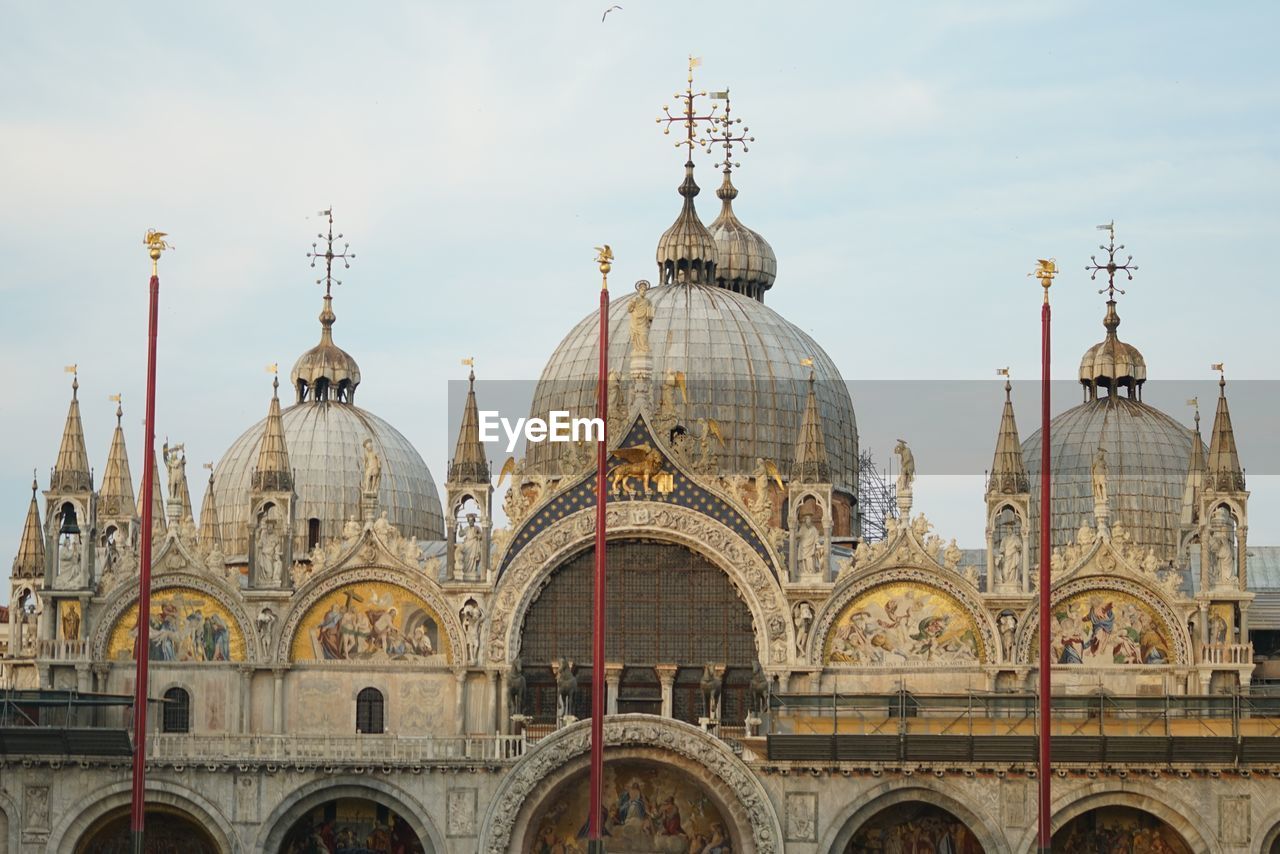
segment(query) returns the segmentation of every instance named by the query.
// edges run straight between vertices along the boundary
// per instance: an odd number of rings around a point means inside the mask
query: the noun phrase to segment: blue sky
[[[628,0],[602,24],[603,3],[304,4],[144,7],[3,3],[8,41],[0,60],[0,237],[5,441],[0,449],[0,545],[16,548],[33,466],[45,486],[67,406],[66,363],[79,362],[88,450],[101,471],[114,422],[108,395],[123,391],[134,478],[140,479],[147,261],[139,239],[149,225],[169,231],[178,249],[163,261],[158,435],[185,441],[193,465],[216,457],[267,408],[270,361],[287,366],[316,339],[320,292],[304,256],[320,224],[314,213],[331,204],[358,258],[336,294],[337,340],[361,362],[360,401],[414,440],[439,479],[447,459],[446,380],[459,378],[459,357],[474,354],[485,378],[534,379],[557,341],[596,301],[591,246],[611,242],[621,282],[653,274],[653,244],[676,214],[681,158],[653,120],[683,82],[686,54],[702,55],[699,86],[732,87],[735,108],[757,139],[737,176],[739,216],[773,243],[780,273],[768,303],[819,340],[849,379],[989,379],[1002,364],[1027,381],[1038,373],[1038,293],[1025,274],[1037,256],[1056,255],[1066,271],[1055,290],[1055,375],[1070,379],[1082,351],[1101,336],[1102,299],[1081,269],[1099,240],[1093,225],[1112,219],[1142,269],[1121,303],[1122,337],[1142,347],[1154,379],[1209,379],[1208,362],[1225,361],[1230,379],[1274,379],[1276,299],[1268,257],[1280,225],[1278,6],[1264,3],[664,3]],[[980,477],[922,481],[915,504],[964,545],[981,544]],[[1280,484],[1252,475],[1251,543],[1280,542]],[[704,221],[713,218],[710,157],[700,161]],[[1269,440],[1237,421],[1242,451]],[[990,408],[993,437],[1000,395],[997,389],[973,405]]]

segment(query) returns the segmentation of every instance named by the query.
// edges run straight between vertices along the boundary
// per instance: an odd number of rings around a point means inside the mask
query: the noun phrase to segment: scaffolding
[[[870,543],[883,540],[886,536],[886,520],[891,517],[896,518],[898,514],[895,488],[886,471],[882,473],[875,464],[871,450],[862,450],[859,455],[858,468],[858,498],[860,513],[859,531],[862,542]]]

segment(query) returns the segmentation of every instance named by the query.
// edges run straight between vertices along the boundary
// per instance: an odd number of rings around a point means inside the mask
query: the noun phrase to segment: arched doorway
[[[909,801],[888,807],[875,814],[858,829],[844,849],[844,854],[879,854],[883,852],[909,852],[921,854],[987,854],[978,838],[966,824],[946,809],[920,801]]]
[[[387,806],[366,798],[342,797],[320,803],[296,819],[285,835],[279,850],[280,854],[301,854],[305,852],[329,852],[348,851],[365,853],[402,852],[406,854],[424,854],[427,849],[408,821]]]
[[[1119,805],[1108,805],[1089,810],[1073,818],[1053,834],[1052,849],[1087,854],[1104,854],[1117,850],[1163,854],[1193,854],[1192,848],[1178,832],[1158,817],[1134,807]]]
[[[671,689],[672,717],[694,724],[703,713],[700,683],[705,664],[724,665],[721,721],[739,726],[747,713],[749,681],[757,655],[751,612],[727,574],[699,553],[678,544],[634,540],[609,544],[606,661],[624,664],[619,689],[619,712],[659,713],[663,692],[658,665],[677,665]],[[591,611],[594,550],[589,548],[556,569],[525,615],[520,648],[527,684],[526,712],[540,723],[554,723],[557,695],[551,662],[566,658],[579,666],[575,716],[588,717],[590,708]]]
[[[148,854],[168,854],[168,852],[181,851],[185,854],[223,854],[216,842],[194,817],[179,809],[163,805],[155,805],[147,807],[145,823],[145,849]],[[126,805],[109,811],[94,822],[81,837],[74,848],[75,854],[125,854],[130,851],[130,808]]]

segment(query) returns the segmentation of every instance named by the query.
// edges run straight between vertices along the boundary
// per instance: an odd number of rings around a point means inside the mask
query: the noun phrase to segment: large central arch
[[[610,539],[649,539],[682,545],[704,556],[728,575],[750,609],[755,626],[757,652],[762,665],[784,665],[795,642],[786,598],[766,561],[727,525],[694,510],[676,505],[642,501],[630,501],[608,508],[607,526]],[[520,653],[520,629],[529,607],[552,573],[567,560],[592,545],[594,538],[594,508],[587,508],[565,516],[538,533],[512,560],[496,587],[489,625],[488,656],[493,663],[510,663]]]
[[[997,824],[989,823],[980,807],[970,807],[958,791],[952,792],[943,780],[932,781],[927,787],[909,779],[898,779],[885,782],[858,797],[831,826],[817,850],[834,854],[844,854],[860,831],[886,811],[906,804],[925,804],[948,813],[966,826],[986,854],[1009,854],[1012,850]]]
[[[348,775],[337,775],[328,779],[309,783],[290,793],[261,824],[254,851],[272,854],[281,851],[289,833],[300,820],[317,808],[333,801],[348,799],[369,801],[389,808],[407,823],[428,853],[442,854],[448,850],[440,833],[430,819],[424,805],[402,788],[375,777]]]

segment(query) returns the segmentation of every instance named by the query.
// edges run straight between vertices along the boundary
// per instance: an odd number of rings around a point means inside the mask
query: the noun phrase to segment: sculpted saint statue
[[[902,493],[910,492],[916,472],[916,467],[913,454],[905,441],[899,438],[893,452],[900,457],[900,470],[897,480],[897,492]]]
[[[262,527],[258,542],[258,556],[259,576],[263,582],[269,585],[277,586],[281,583],[283,572],[282,540],[273,523],[269,522]]]
[[[642,281],[636,284],[637,296],[630,301],[627,310],[629,315],[630,339],[632,354],[646,354],[650,352],[649,335],[649,330],[654,318],[654,309],[647,296],[648,282]]]
[[[821,571],[819,564],[820,554],[821,536],[814,522],[812,514],[806,513],[801,516],[801,522],[799,530],[796,535],[796,556],[797,568],[802,575],[819,575]]]
[[[999,563],[999,579],[1001,584],[1012,584],[1017,580],[1022,561],[1023,544],[1021,535],[1016,531],[1010,531],[1003,539]]]
[[[185,490],[185,460],[184,445],[180,444],[170,447],[167,440],[162,449],[162,456],[167,468],[169,493],[170,500],[182,502]]]
[[[478,576],[483,552],[483,532],[476,524],[476,514],[467,514],[467,525],[463,531],[463,537],[460,546],[460,565],[464,576],[469,578]]]
[[[1092,463],[1091,469],[1092,487],[1095,504],[1106,504],[1108,500],[1107,485],[1106,449],[1099,447]]]
[[[366,438],[363,443],[364,448],[362,490],[366,494],[373,494],[378,492],[381,478],[381,459],[374,449],[372,439]]]

